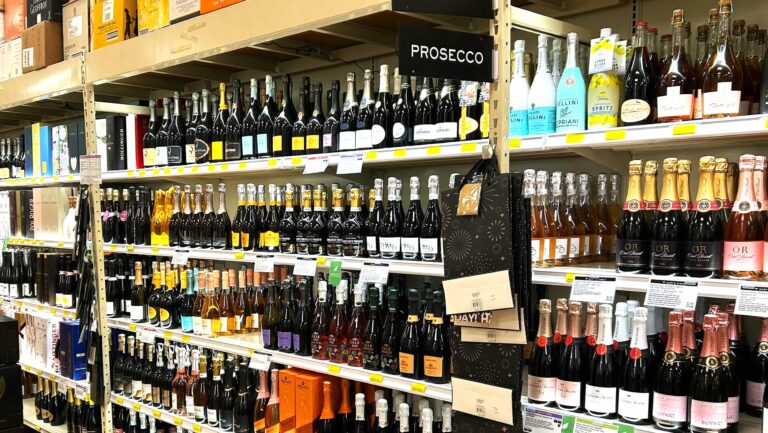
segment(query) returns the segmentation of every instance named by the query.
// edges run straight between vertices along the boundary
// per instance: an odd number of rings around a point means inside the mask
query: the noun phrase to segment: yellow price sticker
[[[273,158],[267,161],[267,166],[270,167],[276,167],[278,164],[278,160]]]
[[[154,176],[156,176],[160,174],[160,170],[158,169],[153,169],[151,173]]]
[[[574,280],[575,274],[573,273],[567,273],[565,278],[565,282],[568,283],[572,283]]]
[[[197,173],[199,171],[199,167],[198,166],[195,166],[191,167],[191,172],[193,173]]]
[[[58,247],[63,247],[64,244],[63,241],[59,241],[57,244]]]
[[[235,252],[234,256],[236,260],[240,260],[244,259],[244,252]]]
[[[509,149],[516,149],[521,147],[521,139],[519,138],[510,138],[508,141],[508,145]]]
[[[196,424],[194,425],[193,426],[193,431],[197,432],[197,433],[201,432],[202,428],[201,425],[197,424]]]
[[[41,426],[37,425],[35,425],[34,428],[37,431],[41,431]]]
[[[209,165],[207,168],[207,169],[209,172],[213,172],[216,168],[217,167],[213,165]]]
[[[175,416],[173,421],[177,426],[181,426],[182,422],[181,418]]]
[[[190,337],[188,335],[184,335],[183,337],[182,335],[182,342],[187,343],[190,341]]]
[[[177,173],[179,174],[183,174],[185,172],[185,168],[184,167],[181,167],[177,168]]]
[[[677,125],[673,126],[672,130],[672,134],[676,136],[679,135],[691,135],[696,133],[696,124],[686,124],[682,125]]]
[[[54,374],[49,374],[49,378],[50,380],[54,380],[56,379],[56,375]]]
[[[431,146],[427,148],[427,154],[430,155],[435,155],[440,154],[441,150],[442,149],[438,146]]]
[[[381,374],[377,374],[373,373],[369,375],[369,382],[381,384],[383,381],[383,377]]]
[[[608,141],[624,140],[626,136],[626,130],[620,129],[616,130],[612,130],[606,131],[605,136],[605,140]]]
[[[118,404],[122,405],[124,401],[125,400],[121,397],[118,397],[116,400]]]
[[[52,314],[56,314],[58,312],[57,308],[51,308],[51,312]]]
[[[476,143],[472,142],[470,143],[465,143],[461,145],[461,153],[468,153],[475,152],[477,147]]]
[[[69,180],[67,181],[72,181],[74,179],[73,175],[68,175],[67,179]]]
[[[318,257],[317,261],[317,265],[321,265],[319,266],[325,265],[326,261],[326,258],[324,257]]]
[[[132,323],[130,324],[129,325],[129,330],[134,331],[136,330],[136,325]]]
[[[134,246],[130,245],[129,244],[126,248],[128,252],[133,252],[134,250]]]
[[[247,163],[245,162],[240,162],[238,165],[238,169],[246,169],[247,167]]]
[[[253,350],[255,349],[249,349],[248,353],[250,354],[248,355],[252,357],[255,351]]]
[[[135,172],[133,171],[135,170],[128,170],[126,173],[127,177],[133,177]]]
[[[426,391],[426,385],[423,383],[413,383],[411,386],[411,390],[415,392],[421,393],[425,393]]]
[[[159,418],[161,414],[159,410],[153,410],[152,414],[154,418]]]
[[[767,129],[768,127],[768,118],[765,119],[765,125]]]
[[[405,149],[397,149],[395,150],[394,151],[394,156],[395,158],[399,158],[406,157],[407,153],[407,150]]]
[[[374,160],[378,158],[378,152],[374,151],[370,151],[365,154],[365,160]]]
[[[328,368],[328,372],[334,374],[340,374],[340,372],[341,370],[339,366],[335,365],[329,365]]]
[[[133,406],[134,410],[140,410],[140,406],[141,407],[139,403],[133,403],[132,408]]]
[[[172,335],[172,333],[168,331],[164,332],[164,338],[166,339],[170,339]]]
[[[294,165],[301,165],[303,160],[301,157],[293,157],[291,160],[291,164]]]
[[[24,371],[28,371],[30,370],[29,366],[23,365],[22,367]]]
[[[117,246],[115,245],[110,245],[109,247],[110,251],[117,251]]]
[[[144,170],[139,170],[138,175],[140,177],[144,177],[146,175],[146,171]]]
[[[229,168],[229,164],[222,164],[220,167],[220,168],[222,171],[230,169]]]
[[[20,307],[24,305],[23,304],[21,301],[17,301],[17,305]]]
[[[566,135],[566,144],[577,144],[582,143],[584,142],[585,134],[583,133],[572,133]]]
[[[157,247],[152,247],[152,250],[151,250],[153,254],[158,254],[159,252],[159,248]]]
[[[43,306],[37,306],[37,310],[39,311],[43,311]]]
[[[42,177],[39,177],[37,180],[38,183],[42,183],[46,180]]]
[[[42,376],[42,371],[38,369],[37,371],[36,369],[36,375],[40,376],[41,374]]]
[[[171,168],[166,168],[163,170],[163,174],[166,175],[170,175],[172,171]]]
[[[59,176],[54,176],[53,179],[54,182],[58,182],[59,180]]]

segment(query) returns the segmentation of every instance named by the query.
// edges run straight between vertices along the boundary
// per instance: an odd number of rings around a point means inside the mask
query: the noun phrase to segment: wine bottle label
[[[619,390],[618,407],[618,412],[620,416],[632,420],[638,420],[649,419],[650,405],[650,393],[632,392],[621,389]]]
[[[668,118],[680,118],[685,120],[690,119],[693,115],[693,101],[694,99],[692,94],[680,94],[681,89],[679,86],[667,87],[665,96],[657,96],[657,116],[659,119]]]
[[[201,334],[203,329],[203,323],[202,318],[198,316],[194,316],[192,319],[192,329],[195,334]]]
[[[166,309],[162,308],[159,310],[160,314],[160,320],[162,324],[170,324],[170,317],[171,319],[170,312]]]
[[[725,241],[723,249],[724,253],[723,260],[723,271],[752,271],[761,270],[763,266],[763,251],[764,249],[762,241],[747,241],[741,242]]]
[[[399,352],[399,372],[407,374],[414,374],[415,370],[415,363],[414,354],[407,353],[403,352]]]
[[[531,238],[531,259],[532,263],[536,264],[540,264],[542,261],[542,238]]]
[[[143,391],[142,384],[141,380],[132,380],[132,384],[133,398],[139,400],[143,399]]]
[[[526,136],[529,134],[528,119],[528,114],[527,110],[516,110],[510,109],[509,116],[509,137],[522,136]]]
[[[355,131],[355,149],[368,149],[372,147],[372,129],[363,129]]]
[[[557,378],[553,377],[538,377],[528,374],[528,382],[527,395],[529,399],[539,402],[550,402],[555,401],[557,388]]]
[[[210,425],[216,425],[218,422],[218,411],[214,409],[206,408],[206,412],[209,426]]]
[[[248,135],[241,137],[241,152],[243,156],[253,156],[254,154],[253,140],[253,136]]]
[[[214,321],[219,323],[219,332],[224,333],[230,331],[229,324],[229,318],[221,318],[220,320],[216,320],[212,321],[212,325]]]
[[[438,238],[419,238],[419,246],[422,256],[426,260],[432,259],[439,253],[438,244]]]
[[[204,334],[210,337],[215,337],[221,332],[222,328],[222,322],[224,322],[224,328],[226,331],[226,320],[223,321],[219,319],[210,319],[210,327],[209,334]]]
[[[401,238],[397,237],[381,237],[379,240],[380,249],[382,253],[396,253],[400,252],[401,248]]]
[[[106,305],[106,314],[109,316],[114,316],[115,314],[115,302],[113,301],[108,301]]]
[[[202,319],[201,322],[201,326],[200,330],[201,335],[207,336],[211,335],[212,329],[212,320],[210,319]]]
[[[551,107],[536,107],[528,110],[528,133],[532,135],[535,134],[555,133],[555,122],[556,118],[555,107]]]
[[[298,352],[300,349],[300,334],[295,334],[295,332],[292,336],[293,350],[294,352]]]
[[[765,383],[760,383],[747,380],[746,385],[746,403],[747,405],[755,408],[759,408],[763,407],[763,398],[765,387]]]
[[[149,306],[147,312],[148,310],[148,320],[153,323],[157,321],[157,309],[151,306]]]
[[[277,331],[277,338],[278,348],[282,350],[292,350],[292,332]]]
[[[211,159],[215,161],[219,161],[223,159],[224,155],[224,145],[223,141],[213,141],[211,144]]]
[[[164,146],[159,146],[157,147],[156,148],[156,161],[155,159],[156,164],[155,165],[161,166],[169,164],[168,163],[168,148]]]
[[[362,351],[363,342],[361,338],[357,337],[351,337],[349,341],[348,364],[352,366],[362,366],[363,362],[363,349]]]
[[[671,241],[661,241],[651,240],[651,269],[666,270],[674,272],[680,269],[682,254],[681,242]]]
[[[458,122],[440,122],[435,125],[434,138],[440,140],[456,140],[458,137]]]
[[[577,71],[573,70],[572,75],[567,77],[564,76],[560,83],[564,86],[563,90],[558,92],[556,120],[556,132],[577,131],[583,131],[585,128],[585,112],[584,85],[583,80],[580,76],[576,78]],[[582,97],[563,97],[562,94],[567,94],[567,96],[578,95]],[[573,87],[578,84],[576,88]]]
[[[20,296],[17,284],[10,284],[9,287],[9,292],[11,297],[15,298],[19,298]]]
[[[143,151],[143,159],[145,167],[151,167],[156,165],[156,148],[144,148]]]
[[[378,246],[376,240],[377,240],[376,236],[366,236],[366,248],[369,254],[378,254]]]
[[[278,248],[280,243],[280,237],[278,232],[270,231],[266,231],[264,234],[264,246],[268,248]]]
[[[728,398],[727,407],[727,423],[730,424],[737,423],[739,419],[740,401],[740,396],[732,396]]]
[[[327,134],[323,134],[323,148],[324,150],[328,150],[332,149],[333,145],[333,134],[329,133]]]
[[[651,107],[645,100],[639,99],[627,99],[621,106],[621,120],[625,123],[636,123],[646,121],[651,114]]]
[[[739,116],[745,116],[750,114],[750,111],[752,107],[752,105],[751,101],[747,100],[740,100],[739,107]]]
[[[373,145],[377,145],[381,144],[385,141],[386,137],[386,130],[382,126],[377,124],[372,126],[371,133],[371,141]]]
[[[174,165],[179,165],[183,163],[183,150],[181,146],[167,146],[167,164]]]
[[[541,255],[542,257],[542,261],[551,261],[554,259],[555,243],[555,238],[549,237],[542,239],[542,251]]]
[[[30,284],[26,283],[23,283],[22,286],[22,293],[23,293],[25,297],[31,297],[32,295],[32,293],[30,289]]]
[[[194,399],[193,396],[185,396],[185,410],[187,414],[188,417],[193,418],[195,413]]]
[[[560,237],[555,239],[555,243],[554,258],[557,260],[567,259],[569,251],[569,246],[568,244],[569,238],[564,238]]]
[[[303,152],[305,149],[305,137],[301,136],[297,137],[292,137],[291,142],[291,148],[293,152]]]
[[[356,142],[355,131],[343,131],[339,133],[339,151],[351,150],[355,149]]]
[[[582,237],[579,236],[575,237],[569,237],[569,250],[568,257],[572,259],[578,259],[582,255],[580,250],[582,242]]]
[[[577,381],[570,381],[557,379],[556,386],[556,403],[561,406],[572,407],[579,407],[581,404],[581,382]]]
[[[152,400],[152,387],[151,383],[142,383],[141,389],[142,389],[143,400],[146,402],[151,402]]]
[[[732,210],[743,214],[747,214],[752,212],[756,212],[760,210],[760,204],[756,201],[735,201],[732,205]]]
[[[131,305],[129,310],[130,312],[130,316],[131,320],[136,321],[140,321],[145,319],[144,314],[144,310],[143,306],[135,306]]]
[[[609,413],[607,414],[616,413],[616,405],[617,393],[615,387],[600,387],[587,384],[585,392],[585,407],[587,411],[600,414]]]
[[[382,343],[381,350],[381,361],[382,367],[385,371],[394,372],[398,372],[399,362],[398,355],[400,354],[394,350],[393,346],[387,343]]]
[[[320,135],[307,135],[306,138],[306,149],[309,150],[316,150],[320,149]]]
[[[256,139],[256,148],[258,155],[264,155],[268,154],[269,149],[268,148],[268,143],[269,139],[268,134],[264,133],[260,134],[257,134]]]
[[[740,113],[741,90],[732,90],[732,82],[719,82],[717,85],[717,91],[703,93],[703,101],[702,105],[703,117],[718,115],[729,115],[736,116]]]
[[[709,402],[692,399],[690,412],[691,416],[690,422],[692,427],[710,430],[718,430],[727,428],[727,402]]]
[[[620,239],[616,238],[616,263],[619,268],[643,270],[648,267],[649,255],[649,242],[645,240],[636,240]]]
[[[194,410],[195,418],[197,421],[201,421],[205,420],[205,416],[206,408],[203,406],[194,406]]]
[[[405,257],[407,255],[412,258],[419,254],[419,238],[413,237],[401,237],[401,249]]]
[[[687,251],[685,259],[685,270],[708,271],[718,271],[722,268],[723,250],[723,242],[697,242],[689,241],[687,244]]]
[[[435,140],[435,125],[431,124],[423,124],[419,125],[414,125],[414,141],[419,142],[424,142],[431,141]]]
[[[271,330],[269,329],[262,328],[262,337],[263,343],[265,346],[269,344],[271,344]]]

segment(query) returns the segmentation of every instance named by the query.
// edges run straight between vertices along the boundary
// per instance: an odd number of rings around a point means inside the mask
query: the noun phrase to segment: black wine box
[[[62,22],[62,0],[26,0],[26,27],[29,28],[43,21],[53,21]]]
[[[19,332],[17,320],[0,314],[0,339],[3,343],[3,350],[0,350],[0,365],[5,364],[16,364],[19,360]]]
[[[519,392],[521,386],[523,365],[522,360],[523,351],[525,346],[517,344],[489,343],[466,342],[461,340],[461,327],[454,326],[449,328],[448,334],[451,351],[451,376],[463,379],[511,389]]]
[[[0,429],[10,428],[22,425],[23,419],[22,391],[21,374],[21,367],[17,364],[9,364],[11,365],[0,366]]]
[[[127,170],[127,147],[126,124],[126,120],[125,116],[115,115],[111,115],[106,118],[106,139],[105,137],[107,152],[107,166],[108,170]]]
[[[453,411],[453,423],[452,427],[453,431],[465,433],[518,433],[523,431],[522,408],[519,397],[513,401],[513,408],[514,420],[512,425],[491,420],[457,411]]]

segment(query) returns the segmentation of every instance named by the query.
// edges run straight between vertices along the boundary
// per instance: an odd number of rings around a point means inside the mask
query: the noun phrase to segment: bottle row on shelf
[[[400,279],[397,287],[357,282],[351,295],[352,275],[344,272],[333,285],[320,273],[317,278],[317,300],[313,297],[315,278],[288,276],[286,267],[279,267],[277,273],[256,273],[246,268],[216,270],[194,261],[185,267],[172,265],[168,262],[151,262],[152,285],[149,284],[148,259],[133,262],[124,257],[106,260],[107,317],[129,316],[134,323],[146,323],[160,329],[180,329],[184,332],[212,338],[237,334],[257,333],[261,335],[264,348],[367,369],[435,383],[448,383],[449,377],[450,354],[445,317],[445,298],[442,290],[434,290],[426,281],[421,289],[411,288],[406,291],[404,279]],[[135,274],[130,275],[130,268],[135,268]]]
[[[710,10],[709,24],[697,27],[697,51],[695,59],[691,49],[691,30],[683,9],[675,9],[672,15],[672,35],[662,36],[662,54],[657,53],[658,31],[646,22],[637,22],[630,46],[609,28],[602,29],[600,37],[591,41],[588,72],[591,76],[588,82],[577,60],[579,42],[577,33],[569,33],[567,40],[567,59],[564,69],[561,63],[562,40],[557,40],[552,53],[557,57],[549,64],[549,36],[540,35],[538,39],[538,68],[531,82],[525,67],[525,41],[519,40],[514,43],[514,71],[510,83],[509,136],[606,129],[620,125],[628,126],[736,116],[768,112],[768,81],[765,77],[765,31],[738,19],[732,23],[732,0],[719,0],[719,8]]]
[[[127,401],[136,410],[135,402],[164,411],[178,418],[177,426],[185,420],[222,430],[243,433],[262,433],[292,426],[301,431],[364,433],[371,429],[384,433],[390,431],[390,422],[405,421],[404,432],[451,431],[450,405],[395,391],[379,389],[372,385],[294,368],[271,370],[271,384],[266,370],[251,369],[247,358],[183,344],[144,342],[133,335],[117,334],[117,350],[114,354],[113,389],[119,403]],[[116,428],[130,431],[146,423],[130,411],[122,409],[113,413]]]
[[[143,187],[123,189],[122,200],[118,189],[108,189],[104,196],[102,217],[104,241],[121,244],[265,251],[280,253],[434,261],[441,259],[440,233],[442,218],[439,202],[439,178],[433,174],[428,180],[429,198],[425,213],[421,203],[421,185],[418,176],[410,178],[410,200],[408,211],[404,211],[402,203],[402,185],[399,179],[391,176],[387,182],[388,194],[386,208],[383,199],[383,179],[376,179],[365,200],[365,185],[347,184],[343,190],[339,184],[331,184],[332,210],[327,209],[328,195],[325,184],[296,186],[292,184],[268,186],[269,198],[268,203],[264,185],[244,184],[237,185],[238,206],[233,220],[226,211],[225,184],[219,184],[218,210],[214,214],[212,185],[190,187],[151,190]]]
[[[640,307],[636,301],[618,302],[613,317],[613,305],[589,303],[583,330],[581,322],[582,303],[557,299],[557,320],[554,335],[551,326],[551,300],[541,299],[539,305],[539,327],[529,366],[528,387],[528,401],[533,404],[554,406],[567,412],[585,412],[596,417],[617,418],[628,424],[651,425],[664,430],[721,431],[738,429],[740,410],[756,417],[762,417],[768,356],[764,350],[768,334],[768,319],[762,320],[759,338],[750,354],[740,317],[733,314],[734,303],[729,303],[725,312],[719,304],[711,304],[699,323],[694,322],[696,313],[692,311],[669,311],[668,332],[660,330],[662,314],[660,308]]]
[[[53,427],[66,425],[66,432],[74,432],[95,433],[101,431],[101,410],[87,394],[79,398],[74,388],[68,387],[64,391],[55,380],[46,379],[39,375],[36,379],[27,373],[29,384],[25,386],[25,391],[28,390],[30,395],[34,396],[35,419]]]

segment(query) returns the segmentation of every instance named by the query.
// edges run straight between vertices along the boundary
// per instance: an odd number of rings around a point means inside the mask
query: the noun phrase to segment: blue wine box
[[[82,343],[78,341],[80,332],[80,325],[78,320],[72,321],[64,321],[60,323],[60,335],[59,352],[60,370],[62,375],[74,380],[82,380],[86,379],[87,362],[86,349],[87,334]]]

